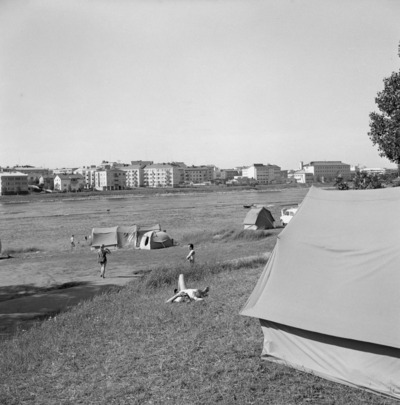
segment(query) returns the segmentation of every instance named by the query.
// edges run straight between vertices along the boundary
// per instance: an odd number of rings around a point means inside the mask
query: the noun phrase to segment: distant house
[[[45,189],[53,190],[54,188],[54,177],[50,175],[41,175],[39,179],[39,186],[43,187]]]
[[[314,179],[314,177],[313,173],[306,172],[305,170],[299,170],[294,172],[293,177],[296,181],[298,183],[302,183],[306,184],[308,183],[312,183]]]
[[[28,175],[24,173],[18,172],[0,172],[0,195],[17,194],[25,194],[29,192],[28,185]]]
[[[76,191],[80,191],[84,189],[85,185],[85,179],[82,175],[78,174],[57,174],[54,179],[54,189],[63,192]]]

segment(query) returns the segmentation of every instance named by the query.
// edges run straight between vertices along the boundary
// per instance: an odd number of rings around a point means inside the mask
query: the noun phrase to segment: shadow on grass
[[[0,302],[9,300],[16,299],[37,294],[45,293],[50,291],[64,289],[82,285],[89,284],[86,282],[69,282],[57,285],[53,285],[46,287],[39,287],[32,284],[28,284],[14,285],[4,286],[0,287]]]
[[[51,289],[39,288],[30,285],[24,286],[13,286],[15,289],[23,287],[30,291],[29,295],[14,297],[11,299],[0,301],[0,341],[6,339],[10,338],[19,331],[24,331],[41,321],[48,319],[77,305],[84,301],[90,300],[97,295],[108,293],[117,293],[123,288],[114,284],[94,284],[86,282],[73,282],[55,286]],[[8,287],[2,287],[0,291],[5,296],[5,289]],[[7,293],[10,294],[9,287]],[[19,294],[16,290],[14,294]]]

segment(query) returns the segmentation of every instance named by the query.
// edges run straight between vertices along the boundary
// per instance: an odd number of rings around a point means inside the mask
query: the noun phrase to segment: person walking
[[[104,244],[102,244],[98,253],[98,261],[100,265],[100,276],[101,278],[105,278],[105,273],[107,261],[107,254],[111,254],[110,250],[107,247],[106,249]]]
[[[189,254],[187,255],[186,260],[188,260],[191,265],[194,265],[195,261],[195,255],[194,246],[193,244],[189,244],[188,246],[189,250]]]
[[[71,251],[75,246],[74,235],[72,235],[70,239],[71,247]]]

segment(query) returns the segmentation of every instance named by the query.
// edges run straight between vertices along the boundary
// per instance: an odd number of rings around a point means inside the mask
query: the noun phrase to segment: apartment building
[[[125,172],[126,180],[126,187],[129,188],[133,188],[142,187],[144,184],[144,169],[145,165],[143,164],[140,164],[136,165],[131,165],[122,167],[119,169]]]
[[[28,176],[26,173],[16,172],[0,172],[0,195],[17,194],[25,194],[29,192],[28,185]]]
[[[188,183],[192,183],[196,184],[200,183],[209,182],[213,180],[213,176],[214,168],[210,166],[189,166],[191,167],[186,167],[182,170],[184,170],[184,181]]]
[[[300,169],[313,174],[314,181],[321,181],[321,182],[334,180],[338,175],[342,175],[343,179],[347,180],[351,178],[351,166],[340,161],[313,161],[308,164],[304,165],[302,161],[300,164]]]
[[[224,182],[234,179],[237,176],[239,176],[239,174],[238,170],[234,169],[221,169],[220,172],[220,179]]]
[[[97,170],[95,173],[95,188],[100,191],[109,190],[121,190],[126,189],[126,177],[124,171],[116,168],[112,168],[108,169]]]
[[[149,165],[144,168],[144,187],[167,187],[169,188],[178,187],[182,180],[184,173],[184,169],[181,167],[176,165],[163,163],[161,164],[155,164]]]
[[[73,174],[79,174],[83,176],[85,180],[85,188],[93,189],[95,186],[95,173],[97,169],[95,165],[90,165],[92,166],[84,166],[81,168],[76,169]]]
[[[250,179],[254,179],[260,184],[268,184],[273,183],[280,179],[280,174],[281,170],[280,166],[267,164],[267,165],[256,163],[251,166],[242,168],[242,177],[246,177]]]

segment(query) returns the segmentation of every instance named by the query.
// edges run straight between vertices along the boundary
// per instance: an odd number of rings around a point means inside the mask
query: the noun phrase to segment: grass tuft
[[[189,284],[192,282],[201,282],[207,279],[213,275],[228,271],[233,271],[260,267],[265,265],[268,259],[267,256],[254,256],[256,257],[243,258],[231,261],[196,264],[192,267],[185,266],[183,265],[174,267],[160,266],[155,267],[148,273],[144,275],[138,286],[139,289],[155,289],[163,287],[176,285],[180,274],[184,274],[186,280]]]
[[[212,242],[221,242],[219,241],[228,242],[241,240],[250,241],[255,241],[269,237],[275,235],[274,231],[268,230],[262,230],[226,229],[222,229],[217,231],[202,231],[190,232],[183,234],[182,239],[184,243],[189,243],[198,244]]]

